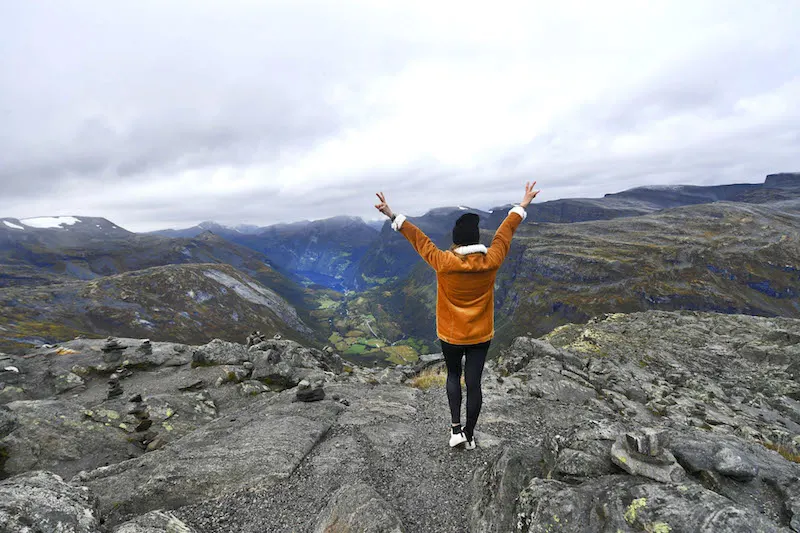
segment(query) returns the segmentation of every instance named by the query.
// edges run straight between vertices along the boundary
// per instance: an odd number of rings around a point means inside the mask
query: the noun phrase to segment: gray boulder
[[[586,421],[566,430],[553,429],[543,438],[542,449],[544,476],[559,479],[578,479],[620,472],[618,468],[613,464],[610,451],[619,434],[626,430],[622,424],[610,421]]]
[[[790,363],[786,370],[789,377],[798,383],[800,383],[800,358],[798,358],[791,363]]]
[[[192,360],[192,365],[240,365],[246,361],[250,361],[251,357],[247,348],[243,345],[218,339],[214,339],[205,345],[198,347],[193,351]]]
[[[222,494],[252,487],[263,488],[289,476],[299,462],[327,431],[342,408],[335,402],[292,403],[289,396],[261,398],[244,408],[213,421],[160,449],[128,461],[78,474],[72,481],[88,485],[98,496],[98,510],[112,524],[136,515],[160,508],[173,509],[182,505],[217,497]]]
[[[0,438],[4,437],[10,433],[17,425],[17,417],[7,406],[3,405],[0,408]]]
[[[100,529],[100,525],[95,515],[90,494],[85,487],[80,487],[67,483],[58,475],[44,471],[31,471],[11,477],[0,482],[0,531],[11,533],[53,532],[64,533],[97,533]]]
[[[105,417],[106,422],[99,422],[86,415],[86,411],[81,405],[64,400],[24,400],[9,403],[6,407],[15,417],[16,424],[13,430],[0,440],[0,447],[6,450],[7,458],[2,468],[6,475],[12,475],[31,470],[49,470],[63,476],[71,476],[79,471],[122,461],[138,455],[142,452],[125,438],[126,432],[118,427],[121,422],[119,412],[104,409],[100,411]]]
[[[171,513],[158,510],[152,511],[119,525],[113,529],[112,533],[193,533],[196,531]]]
[[[714,456],[714,469],[721,474],[736,480],[745,482],[754,479],[758,474],[758,467],[746,459],[743,455],[728,447],[722,447]]]
[[[526,487],[533,477],[540,474],[539,455],[535,450],[511,448],[506,448],[497,458],[476,472],[472,480],[473,490],[473,498],[469,506],[467,520],[471,531],[486,533],[504,533],[512,529],[516,516],[516,502],[521,490]]]
[[[321,511],[314,528],[314,533],[331,533],[335,532],[350,533],[403,533],[405,530],[398,515],[384,499],[371,487],[363,483],[344,485],[332,495],[326,507]]]
[[[521,492],[517,506],[518,518],[513,532],[542,533],[556,531],[592,532],[597,531],[647,531],[657,533],[679,532],[752,533],[756,531],[767,533],[790,532],[764,516],[733,504],[730,500],[696,484],[658,483],[634,477],[612,475],[593,479],[576,486],[553,480],[534,478],[527,488]]]
[[[631,439],[626,435],[620,435],[611,448],[611,458],[614,463],[629,474],[642,476],[665,483],[682,481],[686,477],[683,468],[677,462],[674,456],[667,449],[661,449],[657,455],[641,454],[627,445]]]

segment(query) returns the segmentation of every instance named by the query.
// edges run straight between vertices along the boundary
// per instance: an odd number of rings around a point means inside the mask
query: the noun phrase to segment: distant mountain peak
[[[767,187],[800,187],[800,172],[793,172],[791,173],[779,173],[767,175],[764,184]]]
[[[95,217],[73,216],[44,216],[40,217],[31,217],[20,219],[8,217],[2,218],[0,228],[21,231],[29,230],[40,231],[44,230],[67,231],[77,231],[83,233],[95,232],[112,233],[129,232],[110,221],[104,218]]]

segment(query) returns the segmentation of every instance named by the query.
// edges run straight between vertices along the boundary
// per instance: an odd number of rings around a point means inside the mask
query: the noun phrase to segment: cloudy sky
[[[800,4],[795,0],[531,1],[392,1],[138,0],[134,2],[0,0],[0,216],[101,215],[135,231],[191,226],[202,220],[259,224],[350,214],[375,218],[374,191],[383,190],[394,210],[416,216],[435,206],[463,204],[483,209],[520,200],[525,179],[538,179],[542,200],[570,197],[590,197],[645,184],[759,182],[769,172],[800,170]]]

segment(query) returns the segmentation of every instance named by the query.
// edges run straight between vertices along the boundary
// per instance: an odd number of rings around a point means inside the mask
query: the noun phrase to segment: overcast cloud
[[[386,1],[135,1],[0,1],[0,216],[80,215],[103,216],[134,231],[190,226],[203,220],[258,225],[347,214],[375,217],[374,192],[383,189],[393,209],[416,216],[435,206],[464,204],[483,209],[520,200],[525,179],[537,179],[543,191],[540,200],[596,196],[645,184],[759,182],[770,172],[800,171],[800,4],[796,0],[742,1],[550,1],[542,2]]]

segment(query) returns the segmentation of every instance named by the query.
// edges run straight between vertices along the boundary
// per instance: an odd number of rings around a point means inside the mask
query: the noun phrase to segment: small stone
[[[152,420],[148,419],[144,419],[138,424],[135,430],[136,432],[147,431],[152,425]]]
[[[177,388],[181,391],[197,391],[202,389],[204,384],[203,380],[197,380],[192,382],[191,382],[186,385]]]
[[[628,448],[641,454],[654,457],[659,456],[662,452],[664,443],[665,431],[651,428],[645,428],[637,431],[626,433],[626,441]]]
[[[245,361],[242,366],[246,369],[248,370],[252,370],[254,367],[254,363],[250,361]]]
[[[298,387],[301,389],[306,389],[310,388],[311,385],[309,381],[305,379],[303,379],[298,383]]]
[[[612,462],[628,473],[634,475],[638,475],[666,483],[682,481],[686,475],[684,470],[677,462],[675,458],[668,450],[664,449],[660,455],[656,457],[642,454],[627,448],[627,435],[620,435],[611,447],[611,458]]]
[[[165,446],[167,442],[163,437],[158,436],[148,443],[146,447],[146,451],[149,452],[159,449]]]
[[[307,402],[319,401],[325,398],[325,393],[323,387],[311,389],[302,389],[297,391],[295,398],[296,401]]]
[[[724,447],[715,454],[714,459],[715,470],[721,474],[733,479],[746,482],[755,478],[758,474],[759,468],[748,461],[735,451],[726,447]]]
[[[137,403],[143,401],[141,394],[136,394],[129,399],[129,402]]]
[[[139,415],[146,414],[146,406],[142,404],[138,404],[131,408],[127,413],[138,417]]]
[[[109,337],[101,349],[104,352],[120,351],[125,349],[127,347],[121,344],[120,344],[118,340],[114,338]]]

